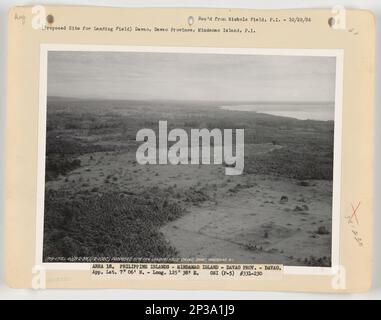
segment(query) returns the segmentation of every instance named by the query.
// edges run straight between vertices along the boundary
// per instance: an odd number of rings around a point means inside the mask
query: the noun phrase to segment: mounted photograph
[[[332,267],[333,241],[335,125],[338,113],[335,107],[337,58],[334,54],[320,54],[318,50],[236,49],[166,48],[150,50],[146,48],[72,48],[65,50],[47,50],[47,73],[44,139],[42,148],[44,181],[43,202],[42,258],[44,263],[91,263],[98,262],[280,264],[285,266]]]

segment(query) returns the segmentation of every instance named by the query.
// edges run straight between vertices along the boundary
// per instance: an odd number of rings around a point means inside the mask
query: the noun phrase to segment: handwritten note
[[[351,205],[352,211],[351,215],[346,216],[347,223],[350,228],[354,239],[360,248],[364,246],[363,240],[360,234],[359,229],[360,222],[359,221],[359,210],[361,203],[362,202],[358,202],[357,207],[352,204]]]

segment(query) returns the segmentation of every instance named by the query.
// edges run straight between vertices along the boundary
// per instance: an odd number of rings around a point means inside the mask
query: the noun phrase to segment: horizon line
[[[334,104],[336,101],[328,101],[324,100],[320,101],[302,100],[286,100],[288,101],[282,100],[255,100],[257,101],[251,100],[214,100],[196,99],[192,100],[186,99],[183,100],[179,99],[134,99],[122,98],[118,99],[108,98],[86,97],[78,97],[60,96],[48,95],[46,99],[61,99],[89,101],[137,101],[142,102],[146,101],[169,102],[214,102],[219,103],[224,102],[247,103],[260,103],[264,104],[279,103],[297,103],[299,104],[304,103],[317,104],[321,103],[330,104]]]

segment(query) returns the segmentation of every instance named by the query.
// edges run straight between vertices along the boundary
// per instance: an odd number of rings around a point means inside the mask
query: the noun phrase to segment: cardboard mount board
[[[371,286],[372,263],[374,46],[374,17],[369,11],[336,9],[290,10],[121,8],[38,6],[12,8],[9,13],[7,145],[6,162],[6,277],[9,285],[18,288],[99,288],[265,290],[334,292],[354,292],[367,290]],[[199,149],[199,139],[190,139],[196,132],[210,149]],[[201,129],[214,137],[214,144],[207,145]]]

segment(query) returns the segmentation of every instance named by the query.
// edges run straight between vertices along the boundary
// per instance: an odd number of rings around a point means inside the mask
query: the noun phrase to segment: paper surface
[[[374,38],[374,18],[368,11],[292,10],[271,11],[212,9],[125,9],[78,7],[20,7],[12,9],[9,16],[9,100],[7,138],[6,267],[8,283],[15,287],[80,288],[109,287],[307,291],[363,291],[370,287],[372,252]],[[220,166],[214,205],[210,200],[213,181],[201,190],[206,181],[194,179],[197,196],[204,192],[209,199],[190,203],[188,212],[173,221],[165,221],[159,231],[170,244],[164,251],[174,248],[173,258],[200,258],[199,262],[190,259],[190,267],[167,261],[104,261],[84,260],[87,254],[75,249],[79,240],[71,234],[76,226],[69,221],[63,230],[60,225],[50,229],[46,212],[57,198],[51,204],[46,192],[55,188],[62,194],[61,186],[72,179],[75,172],[88,181],[81,181],[81,192],[100,193],[122,183],[123,171],[106,178],[97,189],[88,170],[118,164],[122,170],[130,170],[121,148],[112,159],[105,148],[89,152],[80,158],[81,168],[75,168],[76,162],[70,157],[72,168],[48,179],[47,154],[51,105],[63,107],[80,105],[84,101],[141,101],[134,107],[138,115],[149,118],[157,109],[146,109],[147,102],[159,101],[162,108],[174,108],[173,101],[183,101],[182,108],[201,108],[191,100],[209,101],[208,108],[220,107],[219,112],[232,112],[239,117],[247,112],[249,120],[256,113],[268,121],[283,117],[327,125],[332,120],[333,150],[326,155],[333,158],[332,177],[281,174],[277,183],[274,172],[264,174],[258,168],[251,172],[246,158],[240,172],[245,174],[245,185],[239,180],[228,181],[228,199],[221,195],[220,183],[228,179],[229,166],[223,167],[222,162],[229,163],[228,156],[211,165],[195,156],[193,166],[200,166],[205,178]],[[280,154],[285,151],[286,142],[258,138],[257,122],[253,128],[245,126],[245,155],[261,159],[264,153]],[[135,187],[166,183],[154,177],[167,174],[172,188],[170,193],[188,187],[182,164],[175,166],[180,175],[157,172],[163,148],[157,147],[158,156],[147,167],[155,171],[143,185],[135,174],[130,175]],[[67,138],[83,139],[74,122],[57,119],[62,131],[54,131],[55,146],[65,145]],[[82,260],[49,260],[49,253],[65,239],[70,242],[68,256],[81,256]],[[313,109],[331,99],[335,105],[311,116],[311,109],[294,108],[306,100],[313,101]],[[174,111],[165,119],[162,112],[159,118],[154,117],[152,128],[160,127],[159,120],[165,120],[170,127],[181,113]],[[231,121],[235,125],[221,124],[221,137],[229,135],[227,129],[238,130],[243,123]],[[257,190],[264,200],[261,207],[246,194]],[[313,200],[306,203],[296,203],[298,193]],[[120,205],[137,200],[129,192]],[[93,239],[96,249],[104,244],[105,238]],[[314,213],[328,212],[328,215],[314,221]],[[241,71],[243,65],[248,74],[258,72],[258,80]],[[293,108],[279,107],[286,101],[293,101]],[[314,254],[296,257],[304,249]],[[89,149],[93,135],[86,131]],[[113,84],[126,79],[125,88]],[[276,128],[287,133],[287,123]],[[211,235],[220,240],[198,240]],[[84,220],[84,238],[90,220]],[[239,154],[231,166],[238,168]],[[298,86],[293,92],[290,87],[293,80]],[[91,168],[86,161],[99,161]],[[195,264],[205,271],[195,273]],[[195,237],[183,235],[196,230]],[[247,139],[252,136],[255,141],[247,145]],[[195,193],[186,189],[186,198]],[[252,208],[257,217],[248,217]],[[276,91],[266,93],[266,85]],[[62,232],[54,239],[53,230]],[[308,137],[307,131],[295,137]],[[320,249],[322,240],[329,246]],[[250,90],[250,80],[257,90]],[[216,261],[218,272],[212,273]],[[65,95],[73,100],[60,100]],[[149,266],[151,274],[141,264]],[[212,79],[219,87],[211,86]],[[214,210],[210,217],[206,210]],[[222,80],[226,69],[227,78]]]

